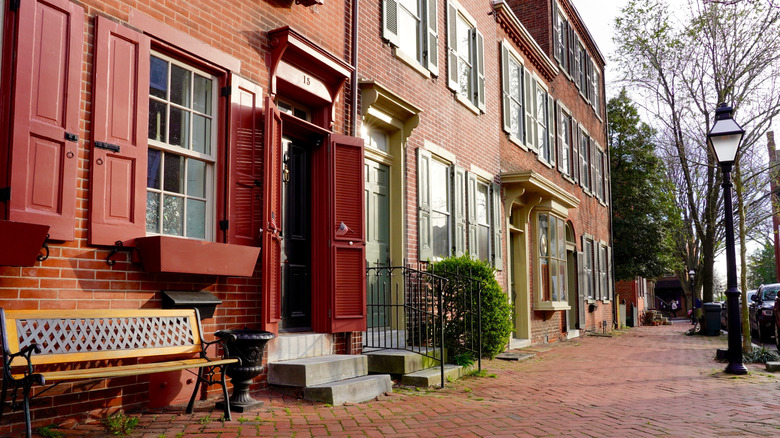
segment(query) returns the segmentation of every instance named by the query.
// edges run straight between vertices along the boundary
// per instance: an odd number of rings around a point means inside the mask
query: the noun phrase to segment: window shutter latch
[[[219,227],[221,231],[225,231],[228,230],[229,226],[229,220],[220,220],[219,223]]]
[[[0,188],[0,202],[6,202],[10,201],[11,189],[11,187],[2,187],[4,188]]]
[[[103,149],[111,151],[115,153],[119,153],[120,151],[120,146],[118,145],[107,143],[105,142],[95,141],[93,145],[97,148]]]

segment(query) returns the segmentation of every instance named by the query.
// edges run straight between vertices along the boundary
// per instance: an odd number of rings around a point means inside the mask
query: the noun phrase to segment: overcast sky
[[[617,72],[612,68],[613,66],[610,60],[614,50],[614,45],[612,41],[612,37],[614,28],[614,20],[620,13],[620,9],[625,6],[628,0],[571,0],[584,21],[600,50],[606,59],[607,65],[606,73],[605,77],[607,82],[607,99],[614,95],[613,91],[618,87],[610,87],[609,83],[613,81],[617,78]]]

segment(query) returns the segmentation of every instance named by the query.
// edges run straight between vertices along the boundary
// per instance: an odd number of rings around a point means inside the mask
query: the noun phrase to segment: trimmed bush
[[[512,331],[512,308],[508,301],[507,296],[502,290],[495,278],[494,269],[486,262],[479,260],[473,260],[467,255],[460,257],[451,257],[429,265],[429,273],[448,279],[445,291],[445,311],[449,314],[445,327],[445,347],[450,358],[455,358],[472,349],[477,352],[478,344],[478,328],[476,314],[478,308],[476,286],[481,283],[482,350],[483,356],[492,358],[504,351]]]

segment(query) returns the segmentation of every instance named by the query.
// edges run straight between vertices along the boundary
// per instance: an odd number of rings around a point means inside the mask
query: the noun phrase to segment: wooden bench
[[[203,339],[199,316],[197,309],[85,310],[5,310],[0,307],[0,329],[2,333],[4,375],[0,403],[0,419],[6,405],[13,410],[18,409],[20,396],[25,419],[27,437],[31,436],[30,400],[62,382],[84,379],[104,379],[197,368],[197,379],[186,413],[191,413],[201,383],[221,385],[224,399],[224,415],[227,420],[231,419],[225,376],[226,367],[240,361],[236,358],[216,358],[207,356],[206,350],[210,345],[224,342],[220,340],[207,342]],[[49,386],[31,398],[31,387],[36,384]],[[130,364],[113,365],[118,359],[141,359]],[[214,377],[219,372],[220,380]],[[11,399],[7,398],[10,389]]]

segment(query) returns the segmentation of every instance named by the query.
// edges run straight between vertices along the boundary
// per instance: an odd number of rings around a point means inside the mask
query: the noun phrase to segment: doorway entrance
[[[390,266],[390,201],[389,196],[390,168],[386,165],[367,159],[365,163],[366,231],[366,262],[368,267]],[[391,290],[389,276],[371,275],[367,280],[367,300],[368,308],[372,309],[368,316],[368,327],[384,327],[388,324],[385,305],[389,303]]]
[[[281,293],[282,303],[280,329],[284,331],[308,331],[312,329],[311,316],[311,163],[312,148],[299,140],[283,138],[282,171],[282,216],[284,223],[282,230],[281,261],[282,282]]]

